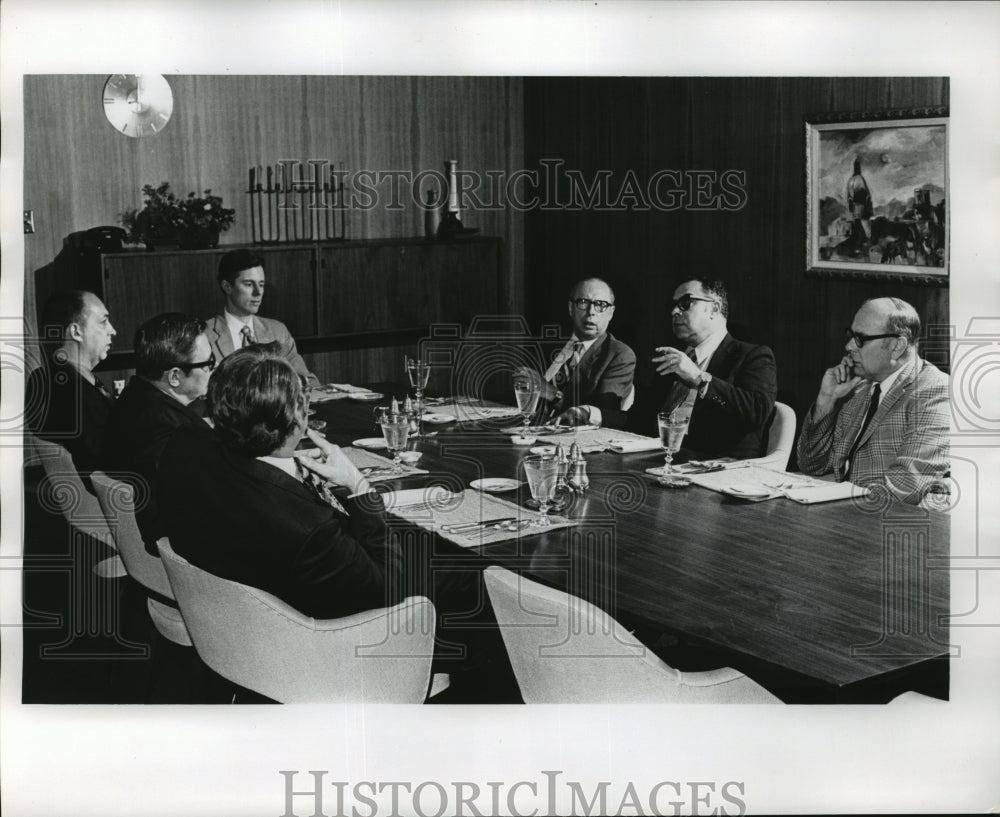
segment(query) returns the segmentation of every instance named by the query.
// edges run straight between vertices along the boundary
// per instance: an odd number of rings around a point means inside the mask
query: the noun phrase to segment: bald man
[[[806,415],[797,449],[799,466],[804,473],[819,476],[832,473],[838,481],[848,481],[868,487],[885,485],[896,499],[915,505],[949,472],[949,377],[918,355],[917,345],[921,329],[920,319],[911,304],[896,298],[876,298],[863,303],[846,334],[846,356],[823,375],[817,399]]]

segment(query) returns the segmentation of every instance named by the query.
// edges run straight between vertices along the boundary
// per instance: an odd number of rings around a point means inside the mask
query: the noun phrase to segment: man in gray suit
[[[208,321],[206,331],[213,351],[219,361],[236,350],[252,343],[268,343],[276,341],[279,345],[281,354],[292,366],[295,371],[306,379],[310,387],[318,386],[318,380],[307,368],[287,327],[278,320],[256,316],[261,304],[266,283],[262,257],[246,249],[237,249],[226,253],[221,259],[218,274],[219,285],[226,299],[224,312]]]

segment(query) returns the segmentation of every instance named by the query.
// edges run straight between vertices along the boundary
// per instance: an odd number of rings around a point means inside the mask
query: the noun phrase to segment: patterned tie
[[[241,328],[240,333],[242,336],[242,347],[246,347],[254,343],[255,340],[251,326],[248,323]]]
[[[578,340],[573,343],[573,350],[570,356],[556,374],[555,379],[555,384],[558,388],[562,388],[571,378],[573,373],[578,365],[583,353],[584,346],[583,342]]]
[[[349,513],[333,494],[328,483],[314,473],[305,468],[297,459],[296,466],[298,475],[300,479],[310,492],[320,500],[346,516],[349,516]]]
[[[696,390],[688,386],[680,378],[676,378],[670,389],[666,400],[660,411],[669,412],[679,407],[686,402],[693,402]],[[697,364],[694,346],[686,350],[686,355]]]
[[[95,377],[94,385],[97,390],[103,395],[110,400],[114,400],[113,394],[109,391],[105,385],[99,378]]]
[[[862,438],[878,408],[880,397],[880,384],[876,383],[871,392],[869,403],[862,425],[854,442],[844,461],[842,473],[843,481],[847,481],[856,452],[860,445]]]

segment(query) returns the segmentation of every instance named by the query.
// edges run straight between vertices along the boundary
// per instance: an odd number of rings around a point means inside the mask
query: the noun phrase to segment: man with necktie
[[[832,473],[837,481],[848,481],[867,487],[885,486],[894,498],[917,505],[932,488],[938,487],[949,470],[949,384],[947,375],[917,355],[921,327],[919,316],[909,303],[888,296],[864,302],[846,333],[846,356],[824,373],[817,398],[804,420],[797,450],[799,466],[804,473],[819,476]]]
[[[607,331],[615,311],[615,296],[610,286],[604,280],[593,278],[579,281],[570,293],[568,312],[573,329],[572,336],[557,354],[541,378],[529,370],[520,370],[533,375],[542,390],[541,416],[572,425],[593,424],[619,428],[623,426],[632,390],[636,356],[631,349]]]
[[[106,307],[95,294],[81,290],[66,290],[52,293],[43,310],[42,338],[57,338],[45,351],[45,364],[31,372],[26,382],[25,403],[25,427],[40,438],[62,445],[70,454],[79,473],[84,476],[101,467],[101,452],[105,430],[114,401],[108,389],[94,373],[96,366],[107,357],[116,334]]]
[[[757,457],[763,454],[767,441],[766,429],[772,415],[776,394],[776,364],[771,348],[739,341],[728,333],[728,295],[722,281],[705,278],[691,278],[674,289],[671,310],[672,329],[679,346],[658,346],[652,361],[658,376],[645,388],[641,388],[630,426],[636,432],[651,436],[657,432],[656,413],[686,406],[690,408],[690,422],[681,451],[675,460],[732,457],[738,459]]]
[[[258,313],[262,302],[266,281],[262,256],[245,249],[228,251],[220,261],[218,276],[219,285],[225,297],[224,312],[208,321],[206,330],[214,353],[219,360],[236,350],[255,343],[277,342],[283,355],[297,372],[306,378],[310,386],[318,385],[318,379],[310,373],[296,347],[294,339],[284,324],[276,319],[259,317]]]

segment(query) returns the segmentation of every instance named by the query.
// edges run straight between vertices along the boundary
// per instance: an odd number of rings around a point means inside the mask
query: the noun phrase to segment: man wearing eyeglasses
[[[156,315],[137,330],[134,342],[136,371],[112,410],[106,432],[103,451],[105,469],[117,477],[137,486],[137,497],[148,497],[147,503],[137,501],[136,519],[149,551],[156,556],[155,541],[167,533],[159,516],[154,487],[160,458],[170,438],[181,428],[189,428],[208,439],[212,430],[192,405],[204,397],[216,360],[206,335],[204,322],[197,318],[177,313]]]
[[[593,278],[577,282],[569,296],[568,311],[573,329],[572,337],[556,355],[541,379],[543,416],[568,425],[592,424],[619,427],[624,424],[625,412],[623,408],[632,390],[635,366],[635,355],[631,348],[615,338],[607,331],[615,311],[615,296],[610,286],[604,280]]]
[[[633,412],[632,430],[649,435],[656,431],[656,412],[690,407],[690,419],[680,456],[675,459],[730,457],[740,459],[763,455],[767,440],[765,429],[772,414],[776,395],[776,363],[770,348],[737,340],[728,333],[728,295],[723,282],[707,278],[691,278],[675,288],[670,312],[673,332],[679,343],[675,346],[657,346],[652,362],[659,377],[646,389],[640,389],[640,400]]]
[[[917,346],[921,330],[920,319],[912,305],[892,297],[869,300],[862,305],[846,333],[845,357],[824,373],[817,398],[805,418],[797,448],[799,468],[805,473],[817,476],[833,474],[837,481],[848,481],[867,487],[884,485],[895,498],[917,505],[931,489],[938,489],[949,469],[949,377],[919,356]]]
[[[228,251],[219,262],[218,283],[226,299],[223,313],[209,320],[207,326],[208,337],[214,353],[219,360],[236,350],[252,344],[277,342],[282,354],[297,373],[306,378],[310,388],[318,385],[318,379],[310,372],[298,351],[293,337],[285,325],[279,320],[259,316],[266,283],[262,257],[246,248]]]

